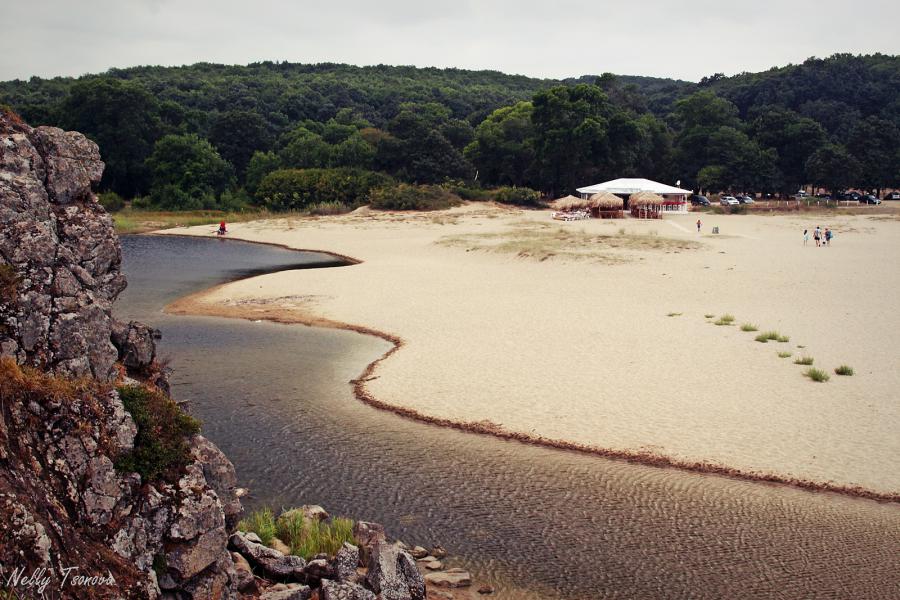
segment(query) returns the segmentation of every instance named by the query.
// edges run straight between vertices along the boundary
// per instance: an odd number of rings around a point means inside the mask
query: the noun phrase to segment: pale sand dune
[[[900,493],[900,315],[895,305],[900,289],[900,220],[865,217],[743,216],[701,215],[706,235],[718,224],[722,236],[696,235],[696,214],[649,221],[550,222],[548,212],[522,212],[472,205],[437,215],[371,215],[231,224],[230,237],[337,253],[364,261],[346,268],[284,272],[226,285],[181,306],[191,311],[247,313],[258,307],[365,327],[399,336],[406,344],[377,367],[367,391],[379,401],[458,422],[490,421],[505,430],[614,451],[649,452],[683,462],[708,461],[744,471],[864,488],[883,493]],[[529,232],[548,222],[554,231],[618,236],[619,229],[703,244],[698,249],[665,250],[603,249],[599,258],[538,260],[470,248],[498,241],[482,234],[515,230]],[[801,375],[806,368],[775,355],[781,349],[814,356],[816,366],[831,373],[831,382],[817,385]],[[838,232],[832,248],[802,247],[801,231],[818,225],[833,227]],[[745,321],[791,336],[789,344],[756,342],[738,326]],[[728,312],[736,316],[734,327],[715,327],[703,314]],[[837,377],[832,370],[843,362],[856,368],[855,377]],[[209,235],[209,226],[167,232]],[[264,308],[254,306],[253,299],[268,300]]]

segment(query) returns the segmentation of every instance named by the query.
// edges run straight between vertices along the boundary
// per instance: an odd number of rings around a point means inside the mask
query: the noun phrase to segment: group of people
[[[826,227],[823,232],[820,226],[817,226],[813,232],[813,238],[817,247],[821,247],[830,245],[833,238],[834,238],[834,234],[832,230]],[[809,238],[809,231],[805,229],[803,233],[803,244],[807,245]]]

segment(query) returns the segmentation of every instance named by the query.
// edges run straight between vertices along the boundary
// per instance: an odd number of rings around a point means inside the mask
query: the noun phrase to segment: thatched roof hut
[[[622,210],[624,206],[624,200],[620,197],[606,191],[593,194],[589,197],[590,206],[593,208],[597,208],[603,211],[618,210]]]
[[[554,200],[550,203],[551,207],[557,210],[567,211],[585,207],[588,201],[572,195],[567,195],[567,196]]]
[[[660,196],[651,192],[642,191],[629,196],[629,207],[660,206],[664,203],[664,199]]]

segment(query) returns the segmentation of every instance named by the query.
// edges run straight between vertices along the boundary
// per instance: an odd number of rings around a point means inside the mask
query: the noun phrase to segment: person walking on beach
[[[700,219],[698,217],[698,219],[696,223],[698,235],[700,233],[702,224]]]
[[[817,226],[813,234],[814,240],[817,247],[821,247],[821,230],[819,226]]]
[[[832,231],[828,228],[827,229],[826,227],[824,236],[825,238],[825,245],[826,245],[830,246],[831,238],[832,240],[833,235]]]
[[[809,238],[809,236],[808,229],[804,229],[803,236],[803,245],[806,246],[808,242]]]

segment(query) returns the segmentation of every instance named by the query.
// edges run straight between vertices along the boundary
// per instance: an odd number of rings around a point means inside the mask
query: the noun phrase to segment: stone
[[[258,593],[258,586],[249,563],[240,553],[232,552],[231,554],[234,566],[236,577],[236,586],[237,590],[243,593],[250,594]]]
[[[144,369],[151,365],[156,356],[156,349],[155,340],[159,339],[161,335],[159,331],[141,323],[133,321],[126,323],[112,321],[111,339],[118,352],[118,359],[127,367],[131,369]]]
[[[218,529],[207,531],[197,537],[191,542],[187,544],[179,544],[166,554],[166,562],[169,570],[175,572],[182,580],[191,578],[216,562],[224,551],[226,538],[224,527]]]
[[[478,588],[477,592],[482,595],[493,594],[495,590],[492,586],[488,585],[483,585]]]
[[[381,600],[425,600],[425,582],[416,567],[415,561],[410,554],[393,545],[382,542],[375,545],[371,550],[368,563],[368,572],[366,578],[369,588],[377,594]]]
[[[282,554],[289,555],[292,553],[290,547],[277,537],[273,537],[270,543],[269,542],[269,547],[282,553]]]
[[[429,555],[422,558],[417,559],[417,562],[427,563],[428,562],[432,562],[438,560],[437,558],[431,555]]]
[[[369,557],[371,549],[376,545],[386,541],[386,535],[383,525],[377,523],[361,521],[355,521],[352,532],[354,539],[358,542],[361,554],[361,558],[362,564],[368,564]]]
[[[324,580],[320,589],[320,600],[376,600],[375,594],[361,586],[354,583]]]
[[[264,592],[259,596],[259,600],[308,600],[312,595],[312,589],[308,586],[295,583],[286,585],[282,584],[273,586]]]
[[[436,561],[432,561],[424,563],[426,568],[433,571],[440,570],[443,568],[443,562],[434,560]]]
[[[416,546],[409,551],[409,552],[414,558],[418,559],[422,559],[428,555],[428,551],[424,547],[420,546]]]
[[[281,516],[284,517],[291,518],[296,515],[300,514],[309,521],[318,522],[328,519],[330,515],[321,506],[315,505],[303,505],[284,512]]]
[[[452,588],[463,587],[471,586],[471,577],[469,573],[461,569],[451,569],[447,571],[428,573],[425,577],[426,584],[442,587],[448,587]]]
[[[264,576],[279,581],[299,581],[305,579],[305,560],[298,556],[286,555],[274,549],[253,541],[242,532],[235,532],[229,540],[229,546],[244,556],[250,564],[259,569]]]
[[[326,559],[313,559],[307,563],[303,570],[307,581],[312,585],[316,585],[321,579],[330,579],[334,578],[334,571],[329,563]]]
[[[344,542],[341,548],[336,554],[332,562],[332,566],[334,574],[334,578],[340,581],[344,580],[348,580],[356,576],[356,570],[359,564],[360,558],[360,553],[358,547],[348,542]]]
[[[439,559],[445,558],[447,555],[447,551],[443,547],[439,545],[435,545],[431,550],[430,554]]]

